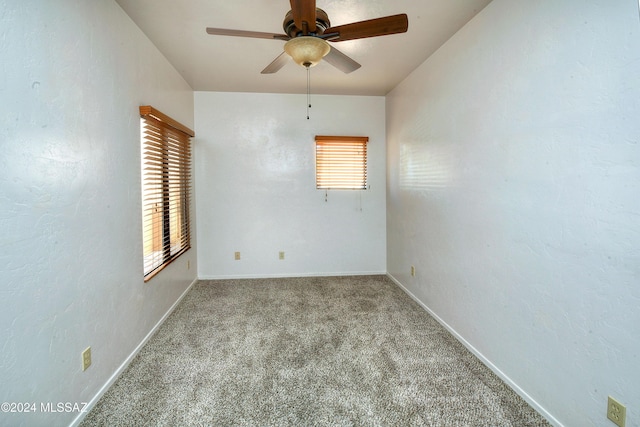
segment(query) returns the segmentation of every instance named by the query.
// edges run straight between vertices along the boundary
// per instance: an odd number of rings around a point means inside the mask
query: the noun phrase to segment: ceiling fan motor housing
[[[321,8],[316,8],[316,29],[315,33],[311,33],[305,34],[305,30],[296,27],[293,16],[293,12],[289,11],[285,16],[283,23],[283,27],[284,31],[289,37],[294,38],[303,35],[322,35],[327,28],[330,28],[330,22],[327,14]]]

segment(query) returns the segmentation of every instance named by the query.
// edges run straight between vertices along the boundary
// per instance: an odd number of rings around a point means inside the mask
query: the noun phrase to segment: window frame
[[[191,236],[191,154],[191,138],[196,135],[192,130],[150,106],[140,106],[141,127],[140,131],[141,163],[143,270],[144,282],[148,281],[190,248]]]

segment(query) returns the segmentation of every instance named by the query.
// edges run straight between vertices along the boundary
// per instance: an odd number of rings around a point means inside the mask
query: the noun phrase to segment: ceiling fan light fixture
[[[314,66],[323,59],[322,58],[328,54],[331,48],[328,42],[320,38],[312,36],[300,36],[289,40],[285,43],[284,48],[285,52],[291,56],[295,63],[305,67]]]

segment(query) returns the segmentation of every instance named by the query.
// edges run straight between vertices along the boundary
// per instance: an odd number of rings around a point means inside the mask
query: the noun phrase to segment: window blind
[[[316,189],[367,189],[367,147],[368,137],[340,136],[316,136]]]
[[[141,124],[142,174],[142,208],[143,230],[144,278],[147,281],[180,255],[190,248],[191,150],[190,137],[195,136],[193,131],[150,106],[140,106]]]

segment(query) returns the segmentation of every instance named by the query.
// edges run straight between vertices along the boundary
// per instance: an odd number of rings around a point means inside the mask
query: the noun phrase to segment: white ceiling
[[[284,41],[275,40],[207,35],[205,27],[214,27],[283,34],[282,23],[291,6],[288,0],[115,0],[119,4],[196,91],[214,91],[280,93],[306,93],[306,70],[292,61],[275,74],[264,75],[259,73],[283,51]],[[326,12],[333,26],[402,13],[408,14],[409,26],[407,33],[333,43],[331,45],[361,64],[361,68],[349,74],[345,74],[324,61],[311,69],[311,92],[317,94],[371,95],[385,95],[489,3],[492,0],[317,0],[317,6]]]

